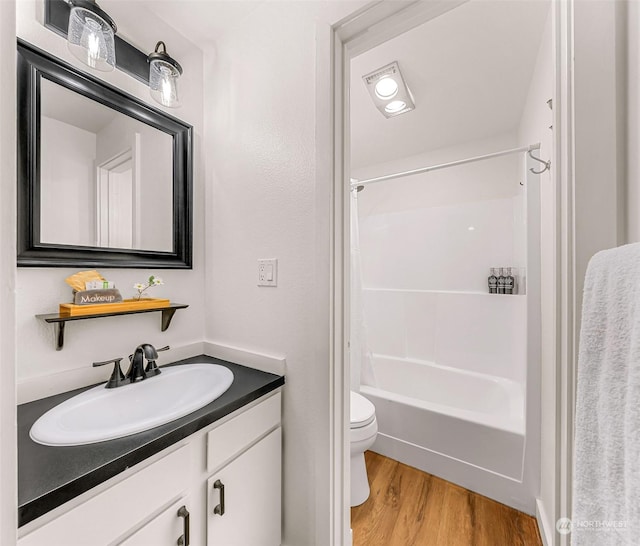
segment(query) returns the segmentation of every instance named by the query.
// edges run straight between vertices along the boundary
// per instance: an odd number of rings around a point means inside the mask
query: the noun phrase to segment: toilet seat
[[[351,391],[350,403],[351,407],[350,414],[350,428],[355,429],[365,427],[375,420],[375,407],[372,402],[371,402],[363,396],[358,393]]]

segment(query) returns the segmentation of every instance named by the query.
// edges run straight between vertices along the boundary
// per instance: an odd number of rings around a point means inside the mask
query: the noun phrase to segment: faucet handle
[[[157,375],[161,373],[161,371],[158,367],[155,360],[151,359],[152,360],[148,360],[146,369],[145,370],[146,375],[151,377]],[[166,351],[170,349],[170,346],[166,346],[162,348],[155,349],[156,352]]]
[[[110,379],[106,382],[105,388],[113,388],[121,386],[125,378],[120,366],[120,363],[123,358],[116,358],[105,361],[99,362],[95,362],[91,365],[94,367],[98,367],[107,365],[113,363],[114,367]]]

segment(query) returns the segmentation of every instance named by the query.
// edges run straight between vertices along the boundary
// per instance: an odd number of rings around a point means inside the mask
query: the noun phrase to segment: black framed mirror
[[[192,264],[192,187],[193,127],[188,125],[18,39],[17,69],[18,93],[18,267],[191,268]]]

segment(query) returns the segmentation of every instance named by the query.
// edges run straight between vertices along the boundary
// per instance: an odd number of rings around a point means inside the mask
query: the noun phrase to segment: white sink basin
[[[211,364],[189,364],[162,368],[160,374],[132,384],[110,389],[101,385],[83,392],[51,409],[36,421],[30,431],[31,438],[41,444],[53,446],[68,446],[89,444],[122,437],[144,431],[180,418],[203,407],[223,394],[233,383],[233,374],[227,367]]]

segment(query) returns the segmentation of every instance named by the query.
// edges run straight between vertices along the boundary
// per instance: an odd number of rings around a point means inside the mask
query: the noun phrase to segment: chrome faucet
[[[164,347],[156,350],[153,345],[146,343],[138,346],[132,355],[129,355],[130,365],[129,369],[126,374],[126,378],[130,383],[160,374],[161,370],[157,366],[156,361],[158,357],[158,351],[170,350],[169,346]],[[146,357],[147,363],[146,369],[144,366],[144,361]]]

